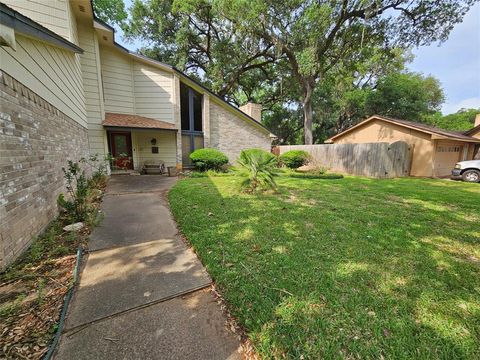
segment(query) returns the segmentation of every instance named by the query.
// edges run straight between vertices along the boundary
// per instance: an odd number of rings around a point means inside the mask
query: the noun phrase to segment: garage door
[[[435,159],[434,166],[434,176],[438,177],[442,177],[449,176],[454,166],[461,158],[463,151],[463,145],[460,143],[442,142],[438,142],[436,149]]]

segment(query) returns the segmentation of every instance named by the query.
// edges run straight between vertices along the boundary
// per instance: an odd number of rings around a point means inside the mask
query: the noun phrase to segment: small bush
[[[280,161],[287,167],[292,169],[296,169],[308,163],[309,157],[309,153],[305,151],[301,150],[290,150],[280,155]]]
[[[303,173],[297,172],[299,173],[293,173],[287,176],[294,178],[307,179],[342,179],[344,176],[340,174],[330,173],[319,174],[311,173]]]
[[[88,184],[88,180],[84,172],[80,167],[79,163],[68,160],[68,168],[62,168],[66,182],[66,188],[69,195],[69,199],[65,198],[64,194],[60,194],[57,199],[58,205],[64,209],[69,220],[73,222],[84,221],[87,219],[90,208],[89,204],[87,200],[91,190]]]
[[[218,171],[229,162],[228,157],[220,151],[216,149],[208,148],[203,149],[198,149],[190,154],[190,158],[194,165],[197,170],[201,171],[214,170]]]
[[[274,178],[277,174],[277,157],[266,151],[259,149],[249,149],[241,152],[238,161],[237,159],[238,167],[237,174],[245,179],[240,183],[245,192],[252,192],[258,189],[266,190],[267,189],[276,189],[276,183]]]

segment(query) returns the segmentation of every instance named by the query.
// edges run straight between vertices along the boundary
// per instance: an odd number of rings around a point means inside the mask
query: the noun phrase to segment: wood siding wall
[[[135,108],[137,114],[143,116],[171,123],[175,123],[173,113],[173,77],[172,75],[142,63],[135,60],[133,70],[135,89]]]
[[[3,3],[27,17],[39,23],[50,30],[63,37],[73,42],[72,26],[71,21],[72,17],[70,11],[70,5],[68,0],[2,0]]]
[[[89,143],[91,154],[97,153],[101,155],[106,155],[105,136],[105,131],[102,124],[104,117],[104,106],[99,48],[96,34],[92,27],[83,26],[79,26],[79,45],[85,51],[81,56],[81,64],[84,87],[86,104],[88,127]]]
[[[173,84],[173,75],[134,59],[113,48],[101,47],[101,62],[105,101],[105,111],[109,112],[129,114],[135,114],[175,124],[174,113]]]
[[[280,154],[290,150],[303,150],[309,152],[312,158],[312,163],[318,167],[322,167],[334,172],[378,178],[390,178],[408,176],[410,172],[411,158],[413,148],[409,144],[400,141],[392,144],[386,143],[341,144],[279,146]]]
[[[133,68],[133,60],[126,55],[112,49],[101,47],[100,54],[105,104],[105,111],[110,112],[128,114],[135,114],[134,93]]]
[[[143,165],[146,160],[160,160],[165,162],[165,166],[176,166],[176,132],[172,131],[138,131],[132,130],[132,141],[133,153],[135,169],[140,171]],[[158,154],[152,154],[151,138],[156,138],[159,152]]]
[[[77,54],[16,34],[17,51],[7,47],[0,47],[1,69],[59,109],[63,113],[85,127],[87,125],[84,93],[83,88],[82,74],[80,64],[80,58]]]

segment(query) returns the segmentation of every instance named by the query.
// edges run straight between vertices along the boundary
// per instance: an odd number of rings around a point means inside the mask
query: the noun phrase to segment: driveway
[[[123,176],[111,177],[102,206],[104,218],[100,225],[92,232],[89,244],[89,252],[84,261],[80,281],[70,305],[64,330],[55,359],[240,359],[239,343],[235,335],[225,328],[226,318],[210,292],[209,287],[211,280],[207,272],[191,249],[187,247],[179,235],[166,200],[166,194],[176,179],[159,176]]]

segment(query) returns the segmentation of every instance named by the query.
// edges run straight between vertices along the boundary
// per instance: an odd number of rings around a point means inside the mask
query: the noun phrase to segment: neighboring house
[[[355,143],[393,142],[403,141],[413,146],[413,154],[410,175],[424,177],[448,177],[456,162],[473,159],[478,152],[478,147],[480,143],[480,116],[476,117],[475,128],[463,133],[445,130],[418,123],[375,115],[330,138],[325,142],[338,144]]]
[[[113,28],[95,18],[90,0],[3,0],[0,4],[0,237],[0,268],[4,267],[28,247],[31,241],[57,214],[56,198],[64,189],[62,169],[66,162],[97,153],[103,156],[109,153],[116,157],[113,166],[140,170],[146,160],[161,160],[168,166],[190,166],[189,154],[196,148],[213,147],[223,151],[233,164],[242,149],[255,147],[270,150],[271,133],[259,123],[261,110],[258,104],[248,104],[240,110],[216,96],[183,73],[173,67],[128,51],[115,42]]]

